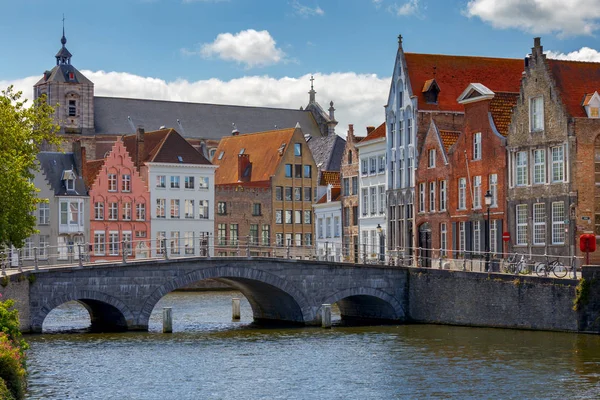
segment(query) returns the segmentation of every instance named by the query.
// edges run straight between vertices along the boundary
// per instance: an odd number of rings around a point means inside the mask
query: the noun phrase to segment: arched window
[[[351,165],[353,161],[353,155],[351,150],[349,150],[348,153],[348,164]]]

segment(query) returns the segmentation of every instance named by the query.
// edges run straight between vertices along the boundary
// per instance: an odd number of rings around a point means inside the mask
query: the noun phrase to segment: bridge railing
[[[279,258],[313,260],[358,264],[378,264],[392,266],[446,269],[473,272],[506,272],[511,258],[524,263],[523,272],[532,272],[537,264],[557,259],[572,270],[581,264],[581,257],[567,256],[553,256],[528,253],[508,254],[469,250],[453,251],[437,248],[397,248],[393,250],[386,249],[380,244],[365,243],[358,246],[350,246],[341,242],[340,238],[319,238],[313,243],[302,242],[302,237],[277,238],[274,243],[267,238],[255,236],[237,238],[203,235],[167,238],[162,235],[156,238],[88,243],[72,243],[60,246],[29,247],[0,250],[0,263],[4,275],[7,268],[20,269],[33,269],[56,266],[83,265],[108,262],[112,263],[121,262],[125,263],[138,260],[167,259],[193,257],[244,257]]]

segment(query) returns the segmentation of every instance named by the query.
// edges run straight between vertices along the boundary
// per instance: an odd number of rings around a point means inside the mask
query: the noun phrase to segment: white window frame
[[[436,182],[434,181],[430,181],[429,184],[429,204],[430,212],[435,212],[436,206]]]
[[[527,186],[528,182],[527,163],[527,159],[528,153],[525,151],[518,151],[515,156],[515,180],[516,186]]]
[[[518,204],[515,208],[516,233],[515,244],[517,246],[526,246],[528,243],[528,204]]]
[[[552,202],[552,245],[564,245],[566,237],[565,226],[565,204],[564,201]]]
[[[474,177],[473,178],[473,209],[480,209],[482,208],[481,195],[481,176],[476,176]]]
[[[497,227],[497,220],[490,220],[489,233],[490,237],[489,238],[490,241],[489,246],[489,250],[493,255],[497,254],[497,234],[498,236]]]
[[[122,192],[131,192],[131,175],[129,174],[122,174]]]
[[[435,168],[436,153],[436,149],[430,149],[428,153],[428,168]]]
[[[482,155],[482,151],[481,134],[480,132],[474,134],[473,139],[473,159],[474,161],[479,160],[481,160]]]
[[[543,96],[530,97],[529,102],[530,132],[538,132],[544,130],[544,107]]]
[[[491,174],[489,177],[489,182],[490,192],[492,196],[492,201],[490,207],[495,208],[493,207],[498,207],[498,175],[496,174]]]
[[[462,210],[466,209],[466,178],[463,177],[458,179],[458,210]]]
[[[565,182],[564,176],[565,178],[564,165],[565,165],[564,160],[564,147],[562,146],[551,147],[552,163],[552,169],[551,173],[552,173],[551,179],[553,183],[561,182]]]
[[[546,207],[545,203],[533,203],[533,244],[538,246],[546,244]]]
[[[106,253],[106,232],[104,231],[95,231],[94,234],[94,255],[99,256],[104,256]]]
[[[419,212],[424,212],[426,211],[425,206],[425,198],[426,194],[425,191],[426,189],[425,182],[420,182],[419,185]]]
[[[464,255],[464,254],[466,250],[466,225],[464,221],[459,221],[458,223],[459,237],[459,246],[458,251]]]
[[[442,180],[439,182],[440,186],[440,211],[446,211],[447,203],[447,188],[446,190],[447,185],[447,181],[446,180]]]
[[[473,244],[473,252],[478,254],[481,253],[481,236],[482,232],[481,225],[481,221],[477,220],[472,222],[473,230],[473,238],[472,236]]]
[[[445,223],[440,223],[440,256],[443,257],[447,255],[447,224]]]
[[[546,149],[535,149],[532,151],[533,163],[533,184],[546,184]]]

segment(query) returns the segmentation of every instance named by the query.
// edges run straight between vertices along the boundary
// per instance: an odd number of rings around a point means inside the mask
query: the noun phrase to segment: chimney
[[[238,136],[240,132],[238,132],[240,131],[236,128],[232,130],[232,136]]]
[[[144,128],[140,126],[139,125],[136,131],[136,149],[135,162],[135,166],[139,169],[142,163],[143,155],[144,157],[145,147],[144,140],[145,132]]]
[[[72,142],[72,151],[74,156],[75,166],[79,175],[82,177],[85,177],[86,159],[86,152],[85,147],[81,147],[81,143],[78,139]]]
[[[371,132],[375,130],[375,127],[373,126],[368,126],[366,127],[367,133],[367,135],[371,133]]]
[[[249,154],[238,154],[238,182],[249,182],[251,177],[251,164],[249,158]]]
[[[536,37],[535,39],[534,37],[534,46],[532,50],[531,56],[532,60],[531,64],[535,65],[538,61],[542,61],[545,60],[545,56],[543,52],[543,47],[541,44],[541,39],[540,37]]]
[[[349,128],[347,134],[347,141],[352,143],[355,142],[354,130],[353,129],[353,124],[348,124]]]

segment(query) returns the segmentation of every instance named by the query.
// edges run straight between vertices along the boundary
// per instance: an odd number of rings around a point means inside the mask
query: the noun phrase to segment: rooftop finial
[[[435,64],[433,67],[433,74],[435,80],[436,75],[436,71],[437,67]]]
[[[314,78],[312,74],[310,79],[311,83],[311,90],[307,93],[309,93],[309,104],[312,103],[316,102],[315,97],[316,91],[314,90],[313,81],[314,83]]]
[[[311,90],[314,90],[313,85],[314,78],[312,74],[310,79],[311,83]]]
[[[63,32],[61,40],[61,43],[63,46],[64,47],[67,41],[67,40],[65,36],[65,18],[63,13],[62,23],[63,21]]]
[[[399,46],[402,45],[402,39],[403,39],[401,34],[399,34],[398,37],[398,42]]]

